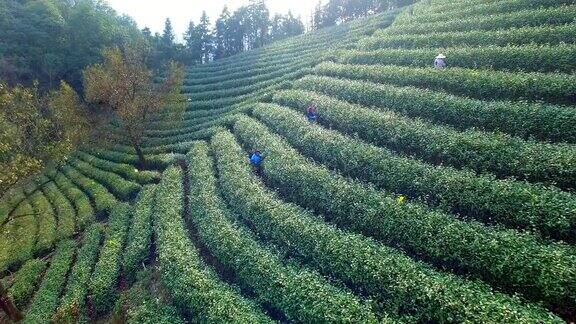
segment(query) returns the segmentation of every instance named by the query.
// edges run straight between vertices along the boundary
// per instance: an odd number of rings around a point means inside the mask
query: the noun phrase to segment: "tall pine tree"
[[[168,17],[165,21],[165,25],[163,33],[161,39],[161,45],[160,43],[162,55],[161,61],[166,62],[170,61],[175,59],[176,53],[176,49],[174,41],[175,41],[175,36],[172,25],[171,21]]]
[[[231,41],[229,33],[230,25],[229,27],[231,15],[226,5],[220,16],[217,20],[215,25],[215,29],[214,44],[215,42],[214,57],[216,59],[223,58],[229,56],[230,50]]]
[[[186,50],[186,54],[191,64],[198,64],[202,62],[202,54],[201,41],[198,32],[197,28],[192,21],[191,21],[184,35],[185,44]]]
[[[210,22],[205,10],[203,12],[200,21],[199,25],[197,27],[197,33],[200,40],[201,62],[206,63],[211,60],[213,51],[213,40],[210,27]]]

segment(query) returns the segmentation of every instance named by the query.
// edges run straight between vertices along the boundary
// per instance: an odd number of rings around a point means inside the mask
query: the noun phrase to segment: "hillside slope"
[[[576,320],[576,68],[576,3],[572,0],[426,0],[406,9],[374,16],[314,32],[202,66],[190,67],[183,89],[189,101],[183,122],[176,125],[159,121],[147,132],[145,150],[153,170],[139,170],[133,149],[123,145],[83,148],[62,168],[46,171],[34,181],[5,195],[0,203],[0,273],[15,302],[34,320],[109,319],[111,312],[132,323],[154,316],[154,322],[325,322],[329,321],[488,322],[558,322]],[[245,157],[255,147],[265,156],[262,175],[252,173]],[[309,103],[318,105],[319,124],[308,123],[304,113]],[[448,68],[437,71],[431,64],[438,53],[446,54]]]

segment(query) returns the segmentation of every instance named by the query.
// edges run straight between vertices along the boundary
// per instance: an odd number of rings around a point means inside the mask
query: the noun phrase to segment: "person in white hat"
[[[435,68],[441,70],[445,68],[446,67],[446,63],[445,61],[446,57],[444,54],[440,54],[435,58],[434,63]]]

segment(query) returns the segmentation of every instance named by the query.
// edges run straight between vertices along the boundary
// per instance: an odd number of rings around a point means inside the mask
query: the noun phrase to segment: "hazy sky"
[[[226,4],[231,12],[241,6],[249,3],[249,0],[209,0],[205,1],[191,0],[107,0],[110,5],[119,13],[126,14],[135,19],[140,28],[147,26],[154,32],[162,32],[166,18],[170,18],[178,38],[182,40],[182,35],[186,29],[190,20],[192,20],[197,23],[204,9],[209,16],[212,24],[217,18]],[[310,18],[312,10],[318,2],[317,0],[266,0],[265,2],[271,13],[271,17],[275,13],[287,13],[290,9],[295,16],[301,16],[305,24]]]

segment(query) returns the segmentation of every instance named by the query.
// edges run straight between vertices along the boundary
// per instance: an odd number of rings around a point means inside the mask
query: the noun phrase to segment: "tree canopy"
[[[120,16],[102,0],[3,0],[0,9],[0,78],[11,85],[21,84],[30,86],[37,79],[41,89],[50,89],[58,85],[62,78],[77,90],[81,84],[81,71],[85,66],[97,62],[101,57],[101,49],[138,37],[139,32],[133,20],[125,16]]]
[[[89,102],[95,104],[104,109],[109,109],[120,125],[123,131],[122,135],[127,137],[139,158],[142,167],[146,167],[146,160],[141,148],[143,137],[150,124],[161,113],[175,121],[183,113],[185,101],[180,91],[184,78],[184,68],[174,63],[169,66],[167,76],[162,84],[153,82],[153,73],[145,66],[145,55],[140,44],[130,44],[122,48],[116,47],[104,50],[104,62],[93,65],[85,70],[84,77],[85,99]]]
[[[77,94],[67,83],[61,82],[60,87],[44,95],[39,94],[38,88],[27,88],[22,86],[10,87],[5,84],[0,84],[0,170],[0,192],[3,192],[18,181],[40,170],[48,163],[64,161],[73,149],[88,134],[88,125],[85,111]]]

